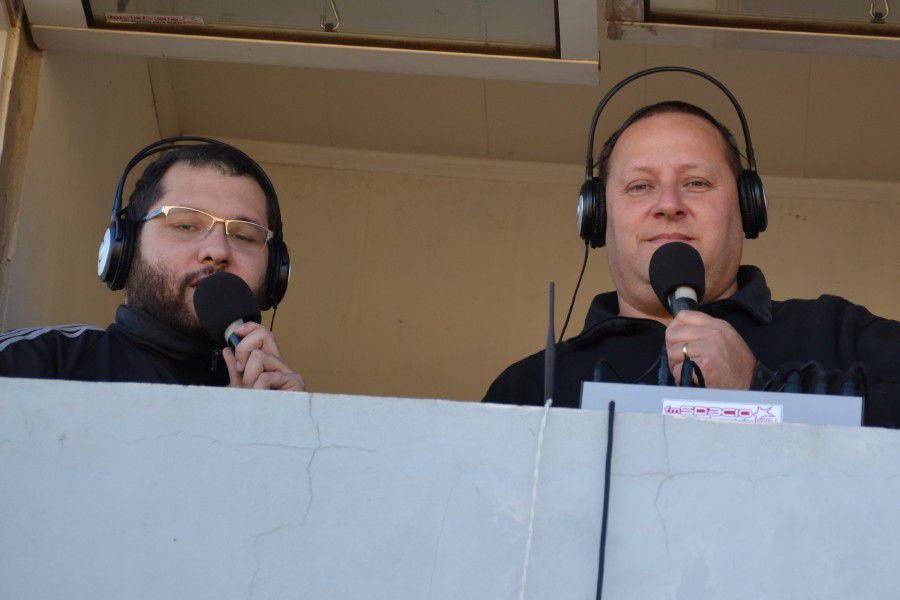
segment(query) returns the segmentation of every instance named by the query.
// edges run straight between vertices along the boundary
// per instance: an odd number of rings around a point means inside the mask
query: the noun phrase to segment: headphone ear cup
[[[741,212],[743,229],[747,239],[754,239],[767,228],[767,201],[761,178],[755,170],[749,169],[741,172],[737,181],[738,186],[739,202]]]
[[[97,268],[98,276],[102,282],[108,285],[114,273],[120,249],[115,247],[118,244],[115,242],[116,234],[116,226],[115,219],[112,219],[105,232],[98,250],[98,263]]]
[[[578,208],[578,219],[579,235],[584,241],[589,242],[592,248],[605,246],[606,213],[605,208],[605,187],[601,178],[593,177],[583,183],[580,194]]]
[[[100,246],[98,254],[98,275],[111,291],[123,288],[127,277],[133,252],[134,236],[134,225],[126,218],[113,215]]]
[[[114,277],[107,285],[113,290],[119,290],[125,287],[127,280],[134,252],[134,248],[136,240],[136,227],[127,217],[123,217],[118,220],[123,231],[121,242],[121,251]]]
[[[266,278],[266,304],[260,308],[263,310],[267,310],[281,301],[286,293],[290,276],[291,268],[288,250],[286,245],[282,239],[272,244],[269,254],[269,260]]]

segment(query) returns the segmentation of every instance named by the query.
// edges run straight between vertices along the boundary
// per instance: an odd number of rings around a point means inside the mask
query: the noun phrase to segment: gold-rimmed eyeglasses
[[[217,223],[223,223],[227,240],[233,249],[246,252],[261,250],[273,237],[273,232],[259,224],[244,220],[224,219],[196,209],[187,207],[164,205],[143,217],[142,223],[163,215],[167,230],[179,239],[187,241],[196,241],[205,238]]]

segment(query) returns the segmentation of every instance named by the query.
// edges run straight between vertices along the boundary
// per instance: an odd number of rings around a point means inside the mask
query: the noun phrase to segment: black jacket
[[[857,360],[864,364],[869,384],[864,423],[873,426],[900,427],[900,323],[875,316],[862,307],[835,296],[824,295],[815,300],[773,301],[761,270],[743,265],[738,272],[738,290],[732,297],[701,306],[698,310],[730,323],[743,338],[759,361],[752,388],[760,390],[765,379],[784,365],[819,361],[826,370],[839,369],[845,371]],[[595,366],[603,358],[612,366],[604,376],[604,381],[656,384],[658,359],[664,342],[665,326],[654,320],[620,317],[616,292],[597,295],[591,304],[582,333],[557,345],[554,406],[578,407],[582,382],[593,380]],[[537,406],[543,403],[543,355],[542,351],[513,364],[496,378],[483,401]]]
[[[12,330],[0,335],[0,375],[4,376],[115,382],[135,382],[222,386],[228,383],[227,368],[219,352],[208,339],[191,339],[168,328],[146,312],[123,305],[118,308],[115,322],[105,330],[91,326],[77,325]]]

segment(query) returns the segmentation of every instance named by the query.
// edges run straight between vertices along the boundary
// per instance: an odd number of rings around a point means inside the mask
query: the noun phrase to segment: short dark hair
[[[684,102],[671,100],[643,107],[634,112],[605,142],[598,160],[600,177],[605,181],[608,175],[610,157],[617,142],[626,129],[636,122],[659,114],[674,113],[688,114],[702,118],[715,127],[721,135],[726,145],[726,159],[736,179],[742,170],[741,156],[732,133],[722,124],[706,111],[700,107]]]
[[[277,200],[273,189],[259,166],[245,155],[227,146],[216,144],[199,144],[179,147],[162,155],[147,167],[136,184],[125,210],[126,218],[139,225],[142,219],[163,194],[162,180],[170,168],[179,163],[183,163],[195,168],[210,167],[218,168],[224,175],[252,177],[259,185],[266,197],[268,229],[276,230],[277,218],[276,208]]]

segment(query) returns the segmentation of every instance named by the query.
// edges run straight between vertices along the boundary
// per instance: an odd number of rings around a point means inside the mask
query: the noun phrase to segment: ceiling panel
[[[333,144],[342,147],[478,157],[487,156],[487,139],[485,117],[484,84],[482,80],[357,72],[349,71],[344,72],[330,71],[325,74],[328,119],[331,124]]]
[[[841,0],[650,0],[649,4],[651,12],[662,11],[682,14],[701,13],[712,13],[724,15],[761,16],[774,18],[791,17],[803,19],[869,21],[868,4],[860,2],[854,3]]]
[[[809,107],[808,158],[805,176],[812,177],[888,180],[900,181],[900,157],[898,151],[900,136],[900,61],[883,58],[813,56],[811,64]]]
[[[760,174],[796,176],[802,174],[806,141],[806,104],[808,85],[809,55],[724,49],[711,50],[698,48],[647,46],[648,66],[675,64],[693,67],[707,72],[721,81],[738,99],[748,120]],[[742,153],[744,149],[739,120],[727,97],[713,85],[695,76],[684,74],[659,74],[648,79],[648,102],[655,102],[667,99],[678,99],[694,103],[709,111],[734,133]]]
[[[324,74],[321,70],[251,65],[173,60],[169,63],[179,122],[183,132],[202,133],[221,136],[327,146],[332,144],[324,88]]]
[[[600,75],[600,86],[564,86],[503,81],[486,81],[490,153],[493,158],[565,163],[584,163],[588,130],[596,105],[609,87],[644,66],[645,50],[637,45],[619,44],[611,47],[602,46],[605,68]],[[636,82],[621,92],[601,118],[598,128],[597,140],[598,146],[616,128],[635,107],[643,103],[645,93],[643,82]]]
[[[762,29],[801,32],[838,33],[848,35],[882,36],[889,39],[897,37],[900,31],[896,21],[890,17],[889,2],[885,0],[850,2],[846,0],[650,0],[644,3],[646,22],[721,26],[758,30]]]
[[[269,39],[314,35],[323,41],[342,43],[365,40],[379,40],[393,47],[403,47],[412,44],[431,46],[460,45],[475,51],[490,51],[497,48],[507,49],[510,53],[537,54],[554,57],[558,49],[555,0],[294,0],[290,2],[277,0],[126,0],[87,0],[94,26],[144,30],[188,29],[200,35],[219,35],[228,34]]]
[[[896,150],[900,126],[900,62],[888,59],[748,51],[730,49],[672,48],[605,42],[601,47],[603,58],[602,86],[586,86],[230,64],[193,61],[169,61],[177,121],[183,131],[243,139],[412,153],[582,164],[589,120],[596,102],[613,83],[647,65],[678,64],[701,68],[720,78],[738,96],[749,119],[761,174],[900,181]],[[632,111],[648,102],[676,98],[698,103],[739,133],[738,123],[728,102],[711,84],[689,76],[660,74],[630,85],[611,103],[598,128],[598,144]]]

